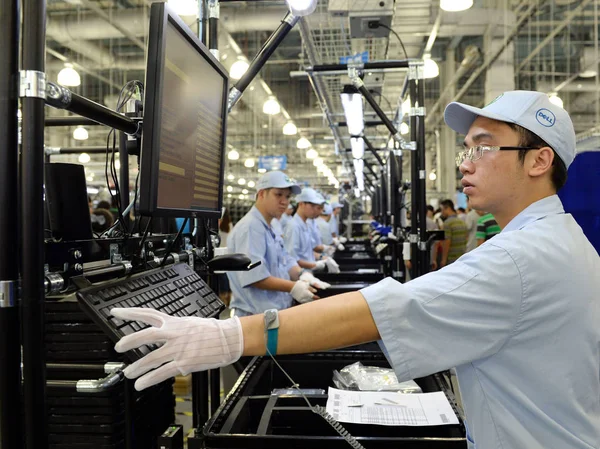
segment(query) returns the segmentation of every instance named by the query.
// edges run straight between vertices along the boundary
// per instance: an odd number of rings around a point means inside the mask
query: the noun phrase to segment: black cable
[[[170,244],[160,265],[161,269],[164,266],[169,255],[179,239],[180,238],[183,231],[188,222],[189,217],[186,217],[175,238]]]
[[[409,59],[407,52],[403,43],[400,37],[396,31],[395,31],[390,27],[386,25],[379,22],[378,25],[380,27],[387,29],[395,35],[399,42],[404,52],[406,60],[407,59]]]
[[[146,225],[142,239],[140,241],[137,254],[140,255],[142,250],[149,231],[150,229],[153,217],[150,217]]]

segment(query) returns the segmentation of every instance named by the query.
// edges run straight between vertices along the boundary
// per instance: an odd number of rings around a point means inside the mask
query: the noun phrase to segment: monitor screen
[[[146,79],[141,161],[139,210],[143,215],[162,216],[187,216],[220,217],[222,203],[223,174],[228,88],[228,73],[179,18],[163,3],[153,3],[151,11],[148,59]]]

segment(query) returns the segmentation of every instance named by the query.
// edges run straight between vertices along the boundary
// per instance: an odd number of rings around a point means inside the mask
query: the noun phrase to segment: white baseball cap
[[[331,204],[332,209],[339,208],[343,208],[344,206],[343,204],[338,202],[335,202]]]
[[[576,141],[574,128],[569,114],[562,108],[550,102],[548,95],[544,93],[532,91],[509,91],[502,94],[482,109],[456,102],[450,103],[446,108],[444,114],[445,121],[449,127],[461,134],[467,134],[470,127],[478,117],[483,117],[504,122],[517,124],[535,134],[546,142],[556,153],[568,168],[576,156]]]
[[[298,203],[303,202],[311,203],[320,205],[325,203],[325,200],[318,192],[311,188],[304,188],[300,194],[301,195],[296,196],[296,200]]]
[[[331,205],[327,203],[325,203],[323,210],[321,214],[322,215],[331,215],[333,210]]]
[[[290,188],[293,194],[297,194],[301,193],[302,189],[294,180],[290,178],[284,173],[280,171],[272,171],[263,175],[258,181],[256,185],[257,192],[264,189],[273,188]]]

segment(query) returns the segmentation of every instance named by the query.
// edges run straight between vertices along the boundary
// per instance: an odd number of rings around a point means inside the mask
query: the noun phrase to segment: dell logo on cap
[[[556,120],[556,118],[554,114],[549,110],[545,108],[541,108],[543,109],[539,109],[536,113],[536,120],[543,126],[547,127],[551,127],[555,124]]]

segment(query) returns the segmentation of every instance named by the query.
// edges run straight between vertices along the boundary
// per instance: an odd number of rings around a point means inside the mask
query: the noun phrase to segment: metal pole
[[[44,330],[44,231],[43,221],[44,133],[44,118],[46,78],[44,73],[45,67],[45,58],[46,4],[45,0],[24,0],[23,18],[22,65],[20,93],[22,100],[22,113],[23,121],[20,183],[21,187],[20,223],[21,227],[21,296],[23,344],[24,410],[25,423],[24,434],[27,449],[43,449],[48,447],[47,411],[46,406],[46,376]]]
[[[418,217],[417,211],[419,206],[418,203],[420,195],[419,188],[419,177],[418,154],[412,151],[411,156],[411,229],[410,233],[411,261],[412,265],[411,278],[415,278],[420,275],[419,259],[418,254]],[[412,113],[416,105],[417,93],[416,79],[409,79],[409,92],[411,108],[410,121],[410,139],[412,143],[417,141],[417,119],[416,115]]]
[[[203,425],[209,418],[209,404],[208,397],[209,385],[208,372],[204,371],[205,372],[198,372],[192,373],[192,394],[193,400],[192,404],[193,408],[193,427],[197,428]]]
[[[404,69],[409,67],[410,60],[391,60],[389,61],[377,61],[364,63],[360,68],[366,70],[396,69]],[[324,72],[342,71],[346,72],[348,68],[348,64],[323,64],[319,65],[314,65],[306,69],[306,71],[315,73]]]
[[[366,136],[362,135],[364,136],[360,136],[364,142],[368,149],[375,157],[379,165],[380,169],[383,168],[384,164],[382,159],[381,158],[377,153],[376,149],[373,147],[372,143],[368,140]]]
[[[102,125],[93,120],[84,117],[74,116],[69,116],[65,117],[45,117],[45,127],[64,126],[99,126]]]
[[[229,101],[228,110],[230,111],[240,98],[245,90],[262,68],[269,58],[278,47],[299,20],[300,19],[289,12],[284,18],[277,29],[273,32],[252,61],[246,72],[230,91],[229,96]]]
[[[207,33],[207,0],[198,0],[198,17],[197,21],[198,27],[198,36],[201,42],[206,46],[208,42]]]
[[[0,328],[2,332],[0,339],[0,404],[0,449],[23,448],[21,415],[20,338],[19,311],[16,300],[16,285],[19,274],[15,257],[18,253],[18,220],[14,214],[18,209],[18,121],[17,117],[18,103],[18,67],[20,4],[19,0],[1,0],[0,5],[0,40],[3,44],[3,50],[0,54],[0,162],[0,230],[0,295]]]
[[[210,51],[215,58],[219,59],[218,41],[218,24],[220,13],[220,6],[218,0],[208,0],[209,26],[208,31],[209,37],[208,42]]]
[[[124,211],[129,203],[129,157],[127,147],[128,136],[125,132],[120,132],[119,139],[119,159],[120,163],[119,174],[120,201],[121,205],[121,210]],[[123,217],[123,223],[125,227],[128,227],[130,221],[127,213]]]
[[[430,265],[429,250],[426,244],[428,238],[426,224],[426,190],[425,135],[425,111],[424,107],[425,101],[425,82],[421,75],[418,81],[417,90],[418,106],[421,111],[417,116],[417,145],[415,157],[417,159],[419,175],[418,181],[418,186],[417,209],[413,211],[414,216],[418,214],[419,230],[419,266],[420,268],[419,275],[426,274],[429,270]],[[418,69],[422,71],[422,66]]]

